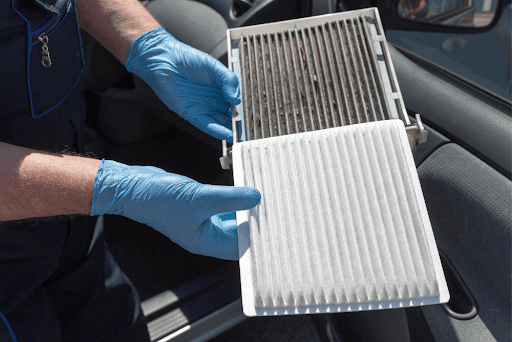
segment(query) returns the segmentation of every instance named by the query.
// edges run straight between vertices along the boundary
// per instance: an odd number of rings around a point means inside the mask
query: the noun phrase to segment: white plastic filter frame
[[[403,124],[400,120],[386,120],[238,143],[233,146],[234,186],[255,186],[262,194],[262,202],[252,210],[237,212],[243,309],[246,316],[303,314],[371,310],[443,303],[449,301],[449,294],[415,166]]]

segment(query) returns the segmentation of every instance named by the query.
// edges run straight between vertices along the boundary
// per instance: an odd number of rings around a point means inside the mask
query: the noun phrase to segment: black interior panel
[[[471,320],[463,321],[453,319],[438,307],[425,307],[423,310],[434,334],[441,340],[452,340],[448,336],[460,336],[455,340],[464,341],[488,341],[491,336],[499,341],[510,340],[511,324],[511,281],[510,277],[511,265],[511,234],[512,182],[458,145],[451,143],[442,146],[420,165],[418,172],[438,248],[445,252],[452,262],[475,298],[479,307],[479,314]]]

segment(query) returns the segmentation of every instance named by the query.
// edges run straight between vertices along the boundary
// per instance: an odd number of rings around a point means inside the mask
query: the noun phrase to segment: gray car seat
[[[222,15],[210,6],[200,2],[189,0],[153,0],[148,3],[146,7],[151,14],[172,34],[179,40],[191,46],[209,54],[223,63],[227,65],[226,31],[228,26]]]

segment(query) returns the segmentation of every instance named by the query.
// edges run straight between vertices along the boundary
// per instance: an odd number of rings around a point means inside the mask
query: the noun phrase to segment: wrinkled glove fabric
[[[133,42],[125,64],[128,71],[132,72],[148,83],[158,96],[167,106],[171,110],[204,132],[216,138],[232,142],[231,119],[231,106],[240,103],[240,93],[237,76],[220,62],[209,55],[179,41],[161,27],[141,35]]]
[[[149,226],[161,233],[190,252],[222,259],[239,260],[238,249],[237,226],[234,211],[252,208],[259,203],[261,195],[257,189],[246,187],[204,185],[184,176],[170,173],[158,168],[149,166],[131,166],[103,159],[95,179],[91,216],[106,214],[121,215]]]

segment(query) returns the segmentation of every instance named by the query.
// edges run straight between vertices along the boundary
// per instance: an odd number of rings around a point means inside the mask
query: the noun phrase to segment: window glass
[[[400,0],[398,3],[398,14],[405,19],[433,23],[442,25],[474,27],[484,27],[493,21],[498,4],[498,0]]]
[[[512,5],[508,4],[497,26],[485,33],[477,34],[462,34],[402,31],[386,31],[387,40],[408,50],[473,82],[508,100],[512,101],[511,64],[511,39]]]

